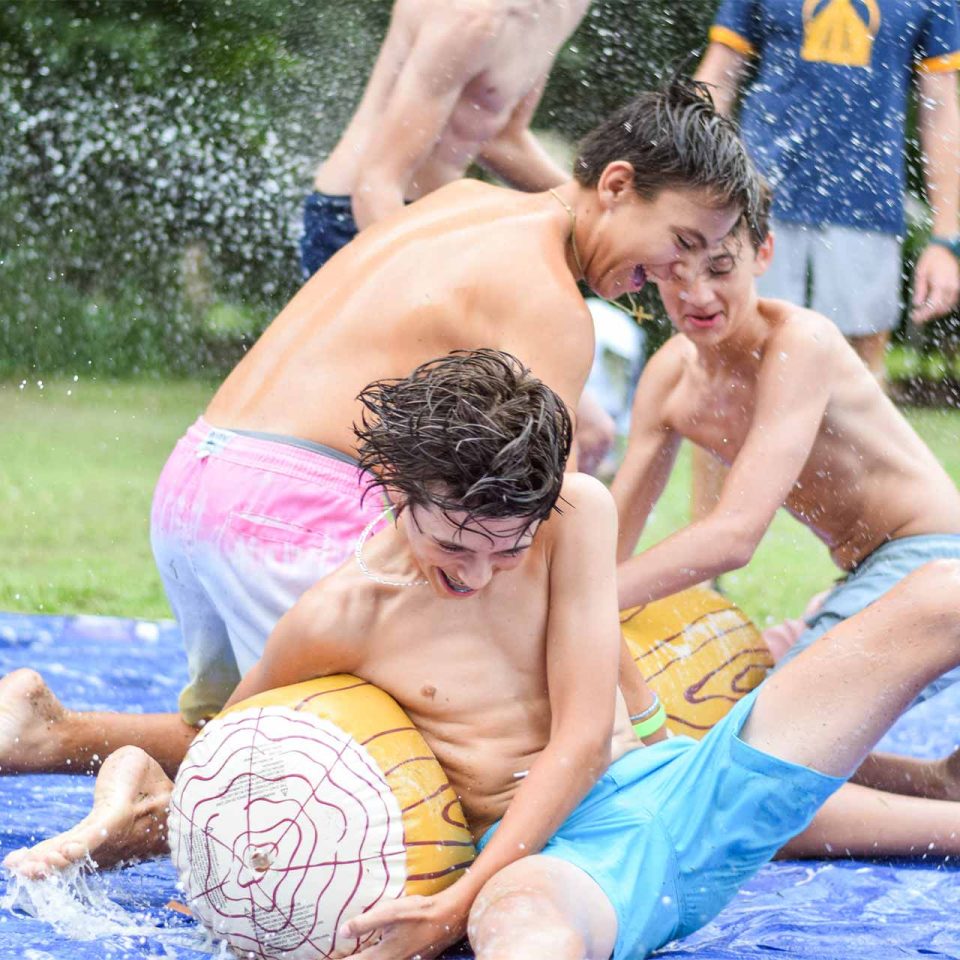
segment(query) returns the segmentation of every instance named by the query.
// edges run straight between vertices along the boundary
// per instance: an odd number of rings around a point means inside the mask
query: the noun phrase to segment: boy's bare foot
[[[49,689],[39,674],[29,669],[18,669],[6,675],[0,682],[0,770],[3,774],[38,772],[49,769],[52,763],[57,766],[62,750],[62,737],[68,713]]]
[[[37,844],[31,848],[12,851],[3,862],[3,867],[31,879],[48,875],[89,857],[101,868],[111,866],[122,860],[147,857],[165,852],[167,848],[166,832],[167,812],[172,785],[158,764],[139,748],[122,747],[106,759],[96,782],[93,807],[89,815],[70,830]]]

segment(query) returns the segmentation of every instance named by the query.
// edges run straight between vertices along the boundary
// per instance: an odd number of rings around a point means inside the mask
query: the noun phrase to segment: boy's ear
[[[769,267],[774,254],[775,238],[774,232],[771,229],[764,240],[757,249],[755,253],[754,264],[754,276],[758,277],[764,274]]]
[[[630,162],[623,160],[616,160],[608,164],[601,173],[596,188],[601,204],[606,207],[612,206],[617,200],[623,199],[634,192],[634,168]]]

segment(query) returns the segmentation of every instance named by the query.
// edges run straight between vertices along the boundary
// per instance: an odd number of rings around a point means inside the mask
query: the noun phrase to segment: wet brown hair
[[[358,395],[363,407],[360,425],[354,424],[360,466],[373,476],[366,491],[378,487],[392,494],[398,492],[406,505],[437,506],[445,512],[466,512],[462,527],[475,519],[522,518],[521,532],[556,509],[571,445],[572,423],[564,401],[510,354],[492,349],[453,352],[419,366],[406,378],[372,382]]]
[[[584,186],[595,186],[607,165],[618,160],[630,162],[634,171],[633,187],[640,199],[653,200],[664,189],[695,189],[704,191],[718,206],[737,205],[749,225],[755,221],[760,197],[759,177],[748,155],[735,123],[717,112],[707,85],[680,75],[674,75],[661,89],[642,92],[590,132],[581,142],[573,170],[575,179]]]

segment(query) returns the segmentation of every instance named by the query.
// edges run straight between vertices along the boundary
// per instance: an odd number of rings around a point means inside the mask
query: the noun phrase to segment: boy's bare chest
[[[407,606],[407,615],[398,614],[396,621],[384,625],[379,637],[371,638],[363,676],[390,693],[415,721],[429,717],[434,723],[455,722],[466,714],[487,710],[499,711],[507,704],[538,699],[546,694],[546,659],[547,615],[546,590],[536,598],[520,591],[500,590],[496,596],[426,603],[418,613],[414,601]]]
[[[681,435],[718,456],[721,460],[730,463],[742,447],[753,420],[755,409],[755,389],[753,384],[740,380],[719,384],[713,381],[703,381],[690,391],[686,391],[682,401],[676,403],[670,413],[671,426]]]
[[[483,68],[464,88],[450,119],[451,130],[461,138],[481,142],[499,134],[520,102],[532,92],[546,73],[577,19],[567,5],[546,7],[536,16],[507,14],[503,17]]]

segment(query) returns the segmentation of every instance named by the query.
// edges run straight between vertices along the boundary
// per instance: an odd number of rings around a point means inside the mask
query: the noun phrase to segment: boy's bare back
[[[489,346],[508,351],[523,361],[574,409],[587,376],[593,349],[593,325],[565,257],[569,218],[550,194],[527,195],[466,180],[452,185],[367,230],[339,254],[293,298],[219,390],[205,414],[213,425],[293,435],[349,452],[354,448],[351,426],[359,411],[355,398],[366,383],[386,377],[400,377],[421,362],[452,350]]]

